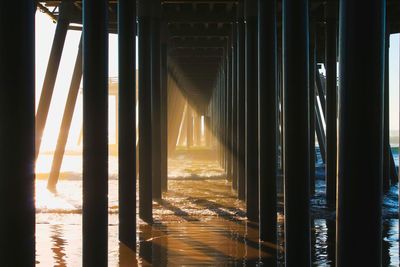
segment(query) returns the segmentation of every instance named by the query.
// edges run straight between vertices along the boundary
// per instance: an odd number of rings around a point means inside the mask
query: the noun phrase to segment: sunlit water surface
[[[215,161],[197,160],[180,156],[169,161],[169,192],[165,194],[162,202],[153,202],[155,222],[151,227],[138,219],[137,248],[135,253],[118,243],[118,201],[117,160],[114,156],[110,158],[109,207],[109,266],[137,266],[224,265],[243,265],[270,264],[273,254],[277,254],[277,266],[283,266],[284,252],[283,254],[284,239],[283,230],[282,199],[279,200],[278,227],[278,246],[258,241],[257,225],[246,221],[244,203],[236,199],[231,183],[225,179],[223,171]],[[82,254],[82,219],[81,212],[82,186],[80,170],[81,160],[79,156],[68,156],[65,160],[66,179],[59,182],[56,195],[47,191],[45,180],[36,180],[36,202],[37,208],[36,243],[37,266],[81,266]],[[321,164],[317,165],[318,178],[316,186],[316,195],[311,201],[312,221],[313,262],[315,266],[334,266],[334,213],[325,207],[323,194],[325,187],[320,172],[324,173]],[[398,207],[397,201],[398,189],[396,185],[386,197],[384,205],[383,250],[384,266],[399,266],[398,220],[396,214]],[[40,176],[45,177],[48,170],[42,162]]]

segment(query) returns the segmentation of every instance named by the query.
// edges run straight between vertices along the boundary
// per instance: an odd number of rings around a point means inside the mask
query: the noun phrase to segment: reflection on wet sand
[[[150,226],[138,219],[137,248],[133,251],[118,242],[118,215],[117,211],[118,181],[110,178],[109,191],[110,211],[109,222],[109,266],[181,266],[192,265],[253,266],[259,264],[266,266],[284,266],[284,219],[281,200],[278,209],[278,246],[264,242],[259,242],[258,237],[257,224],[246,221],[245,204],[237,199],[229,181],[224,178],[222,171],[214,161],[195,160],[185,161],[180,159],[170,162],[174,175],[169,181],[169,191],[165,193],[162,200],[153,203],[154,224]],[[81,180],[60,181],[58,195],[47,195],[40,192],[46,188],[39,180],[37,184],[37,193],[44,195],[37,199],[38,210],[37,217],[37,266],[81,266],[82,251]],[[314,266],[334,266],[335,252],[335,223],[331,212],[319,204],[320,198],[314,200],[313,208],[312,251]],[[398,254],[398,219],[390,218],[383,222],[383,266],[399,266]],[[52,205],[43,200],[43,196],[54,204]],[[207,168],[213,169],[207,176]]]
[[[247,222],[245,217],[244,204],[237,200],[226,179],[214,179],[188,180],[179,179],[170,181],[170,191],[164,195],[164,200],[154,204],[155,209],[154,214],[155,220],[153,226],[140,224],[139,241],[139,256],[146,261],[157,261],[157,266],[170,265],[188,265],[192,264],[207,265],[219,264],[223,265],[246,264],[258,264],[272,262],[279,248],[275,246],[258,241],[257,225]],[[151,252],[153,257],[148,257]]]
[[[51,237],[54,245],[52,247],[53,254],[55,265],[56,266],[65,266],[66,264],[65,257],[66,255],[64,250],[66,243],[66,241],[61,237],[63,236],[62,232],[62,228],[58,225],[53,225],[51,226],[52,232]]]

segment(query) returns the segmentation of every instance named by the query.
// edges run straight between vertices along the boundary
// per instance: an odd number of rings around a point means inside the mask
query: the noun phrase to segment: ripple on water
[[[252,265],[270,263],[272,254],[277,254],[278,266],[283,266],[284,258],[283,248],[284,244],[284,215],[278,212],[278,247],[258,241],[257,225],[246,221],[244,203],[236,199],[230,183],[223,178],[223,173],[216,162],[178,159],[170,162],[171,179],[169,181],[169,192],[164,194],[163,201],[153,202],[154,224],[150,226],[138,219],[137,246],[136,253],[118,242],[118,181],[110,178],[109,187],[109,266],[153,266],[200,265]],[[81,266],[82,250],[82,218],[81,214],[82,184],[79,180],[63,180],[59,182],[57,195],[47,191],[45,182],[38,180],[36,184],[37,224],[36,230],[37,244],[37,266]],[[313,261],[315,266],[334,266],[334,222],[325,211],[322,193],[312,200],[313,208],[312,234],[313,248]],[[383,232],[384,236],[383,244],[385,264],[389,266],[399,266],[398,219],[388,217],[384,222]],[[323,183],[317,183],[317,192],[324,189]],[[397,197],[395,188],[389,198]],[[394,201],[392,209],[396,208]],[[322,210],[317,210],[318,205]]]

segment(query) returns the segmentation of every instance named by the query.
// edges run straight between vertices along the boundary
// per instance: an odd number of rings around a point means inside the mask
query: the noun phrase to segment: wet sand
[[[231,188],[231,183],[224,178],[222,170],[215,161],[178,158],[170,161],[169,192],[164,194],[164,200],[153,203],[154,217],[154,224],[150,225],[138,220],[137,246],[136,251],[132,251],[118,242],[118,206],[117,197],[118,193],[117,180],[112,178],[109,184],[109,266],[197,266],[201,265],[216,266],[253,266],[258,264],[283,266],[284,253],[283,248],[283,223],[282,206],[279,207],[278,222],[278,246],[258,241],[257,225],[246,220],[244,203],[236,199],[235,193]],[[45,190],[45,181],[37,181],[37,209],[37,266],[81,266],[82,251],[81,218],[81,180],[60,181],[58,193],[56,197]],[[318,195],[312,202],[312,249],[314,266],[334,266],[334,234],[335,224],[331,217],[332,213],[323,206],[323,195]],[[399,266],[398,230],[398,219],[389,216],[384,222],[383,256],[384,260],[383,266]],[[323,185],[316,186],[323,192]],[[273,261],[275,253],[277,257],[277,262]]]

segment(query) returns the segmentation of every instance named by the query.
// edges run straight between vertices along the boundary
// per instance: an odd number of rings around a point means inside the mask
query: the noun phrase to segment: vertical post
[[[160,0],[152,0],[151,36],[151,111],[152,133],[152,189],[153,199],[162,199],[161,184],[161,111],[161,52],[160,29],[161,22],[160,18],[161,12],[161,4]]]
[[[246,93],[245,84],[245,35],[244,12],[244,0],[240,0],[238,7],[237,37],[238,46],[237,49],[238,59],[238,63],[237,67],[238,75],[237,89],[238,93],[237,99],[238,103],[238,111],[237,115],[238,119],[238,184],[238,198],[241,200],[245,200],[246,196],[246,174],[245,169],[246,141],[245,134],[246,129],[245,118],[245,91]]]
[[[139,201],[139,215],[141,219],[148,223],[152,223],[152,128],[151,113],[152,109],[151,92],[151,63],[148,58],[151,58],[151,12],[152,2],[147,0],[139,0],[138,5],[138,35],[139,41],[138,45],[139,49],[139,119]]]
[[[69,133],[75,107],[79,91],[79,89],[82,77],[82,46],[80,42],[71,82],[67,99],[63,116],[59,134],[57,141],[56,149],[54,153],[51,169],[47,185],[47,188],[52,191],[55,191],[59,176],[66,145],[67,143]]]
[[[327,205],[330,207],[335,207],[336,203],[336,186],[337,152],[337,62],[337,48],[337,25],[336,21],[337,7],[334,2],[325,5],[325,11],[326,23],[325,34],[326,78],[326,195]]]
[[[310,17],[310,26],[309,24],[310,31],[310,43],[309,48],[310,52],[309,59],[310,57],[309,68],[309,113],[310,127],[309,125],[310,130],[309,135],[310,133],[310,173],[310,196],[314,196],[315,192],[315,182],[316,176],[315,169],[316,159],[315,138],[316,132],[315,121],[316,117],[315,110],[316,101],[315,86],[315,80],[316,58],[316,28],[314,19]]]
[[[382,218],[382,170],[383,132],[383,97],[384,85],[386,0],[347,1],[341,0],[339,14],[339,54],[340,70],[339,125],[339,140],[337,210],[337,239],[336,266],[381,266]],[[369,257],[358,257],[362,254]],[[359,3],[363,7],[361,13]],[[357,223],[361,218],[362,224]]]
[[[258,94],[257,51],[257,0],[245,0],[246,28],[246,112],[246,157],[245,161],[246,175],[246,196],[247,216],[250,221],[258,221],[259,215],[258,182]]]
[[[167,91],[168,87],[168,82],[167,49],[167,22],[162,19],[161,28],[161,90],[161,144],[160,148],[161,152],[161,184],[162,192],[166,192],[168,189],[168,134],[168,108],[167,103],[168,95]]]
[[[132,250],[136,250],[136,6],[135,2],[128,0],[120,0],[118,3],[118,14],[119,78],[118,96],[119,108],[118,125],[119,129],[118,133],[119,137],[118,147],[119,173],[118,185],[119,195],[119,240]]]
[[[85,0],[83,3],[83,266],[106,266],[108,255],[108,17],[108,1],[102,0]]]
[[[258,89],[259,127],[258,131],[259,147],[259,185],[260,213],[260,239],[275,244],[277,240],[276,230],[277,216],[276,190],[277,168],[277,123],[278,119],[277,114],[277,44],[276,21],[276,0],[268,1],[258,0],[258,28],[258,42],[259,64],[258,77],[259,85]]]
[[[230,100],[232,105],[231,116],[232,130],[231,128],[232,138],[231,144],[232,162],[232,188],[237,191],[238,185],[238,172],[237,149],[237,121],[238,123],[237,116],[237,112],[238,108],[237,103],[237,25],[235,21],[232,27],[231,41],[232,75],[232,86],[231,88],[232,96]]]
[[[40,150],[41,141],[46,123],[47,118],[53,93],[61,58],[64,45],[70,21],[69,17],[70,15],[70,7],[71,3],[67,1],[63,1],[60,5],[60,14],[57,23],[56,29],[48,63],[41,94],[38,105],[37,113],[36,118],[36,125],[35,158],[37,158]]]
[[[187,103],[186,116],[187,135],[187,148],[189,148],[193,146],[193,123],[192,110],[189,103]]]
[[[309,194],[309,116],[308,83],[309,75],[308,71],[309,55],[308,56],[309,48],[308,8],[309,8],[308,0],[283,0],[283,82],[284,86],[283,90],[284,142],[284,174],[285,184],[284,188],[285,204],[285,210],[286,266],[310,266],[311,262],[310,239]]]
[[[232,120],[231,122],[232,116],[232,77],[232,50],[230,42],[231,38],[228,38],[226,49],[227,55],[226,82],[224,103],[225,101],[226,127],[225,131],[226,139],[225,149],[226,153],[226,158],[227,176],[230,181],[233,181],[232,176]]]
[[[385,49],[385,61],[384,84],[384,102],[383,107],[384,105],[383,114],[383,192],[388,192],[390,188],[391,184],[390,169],[390,158],[391,154],[390,143],[390,100],[389,93],[390,95],[389,80],[389,56],[390,36],[390,32],[387,25],[385,37],[386,38]]]
[[[0,89],[1,93],[0,102],[0,206],[3,214],[0,218],[0,254],[1,264],[5,266],[35,266],[35,213],[34,192],[35,138],[35,6],[34,1],[22,0],[15,2],[4,2],[0,7],[0,36],[2,36],[0,43]],[[16,9],[19,12],[11,12]]]
[[[194,134],[194,139],[196,146],[200,146],[201,145],[200,141],[201,135],[201,119],[200,115],[196,112],[195,111],[193,116],[194,118],[194,126],[193,130]]]
[[[206,147],[208,147],[212,146],[211,141],[211,120],[209,115],[208,115],[204,117],[205,133],[205,143]]]

